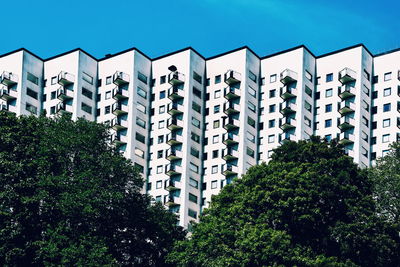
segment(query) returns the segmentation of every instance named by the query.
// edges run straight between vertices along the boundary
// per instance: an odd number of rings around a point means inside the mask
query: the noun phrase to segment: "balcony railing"
[[[238,151],[231,148],[227,148],[222,151],[222,155],[223,159],[227,161],[236,160],[239,158],[239,153]]]
[[[171,176],[178,175],[182,174],[182,167],[177,165],[170,164],[166,166],[165,171],[168,176]]]
[[[113,89],[112,94],[113,99],[117,100],[121,100],[129,98],[129,94],[128,90],[123,89],[119,87],[117,87]]]
[[[57,90],[57,98],[62,101],[65,101],[73,98],[73,91],[69,90],[65,89],[67,88],[61,87],[58,89]]]
[[[292,129],[296,127],[296,120],[293,118],[289,117],[285,117],[281,119],[280,120],[280,127],[283,131],[287,131]]]
[[[110,123],[111,128],[117,131],[123,130],[127,129],[127,122],[122,120],[118,118],[113,118]]]
[[[283,102],[285,103],[280,103],[280,113],[284,115],[291,114],[291,113],[295,113],[297,109],[297,105],[295,103],[289,102]]]
[[[10,72],[4,71],[3,72],[0,78],[1,82],[3,85],[10,86],[14,85],[18,83],[18,77],[17,75]]]
[[[175,100],[179,99],[184,98],[184,90],[182,89],[178,89],[180,88],[174,86],[170,88],[169,87],[168,94],[168,98],[174,101]]]
[[[240,121],[237,119],[230,117],[226,119],[224,124],[224,128],[229,131],[240,127]]]
[[[353,128],[355,126],[355,122],[354,118],[348,117],[349,116],[344,116],[339,119],[338,128],[344,131],[348,129]]]
[[[224,133],[222,139],[222,140],[224,144],[229,146],[238,144],[240,139],[239,140],[239,136],[233,133],[229,132],[230,133]]]
[[[171,72],[168,76],[168,82],[172,85],[176,85],[181,84],[185,82],[185,75],[177,71],[173,71],[175,72]]]
[[[183,105],[181,104],[176,103],[178,102],[172,102],[174,103],[169,103],[167,107],[168,113],[171,115],[175,115],[183,113],[184,109]]]
[[[228,165],[226,164],[222,166],[222,168],[221,173],[226,176],[229,176],[238,175],[239,171],[239,168],[238,167],[233,165]]]
[[[296,136],[294,134],[288,133],[281,133],[279,139],[281,144],[282,144],[286,142],[295,141]]]
[[[339,143],[344,145],[348,145],[354,143],[355,141],[355,136],[352,134],[348,132],[343,132],[341,133],[340,134],[339,139]]]
[[[232,87],[227,87],[225,88],[224,89],[224,96],[227,100],[236,99],[234,98],[238,98],[242,95],[241,94],[240,88]]]
[[[118,86],[124,84],[129,83],[130,81],[130,77],[129,75],[125,73],[120,71],[116,71],[113,76],[113,83]]]
[[[290,83],[296,82],[298,80],[298,76],[297,72],[293,71],[289,69],[286,69],[280,73],[280,81],[285,85],[289,84]]]
[[[175,133],[170,133],[169,135],[168,133],[167,139],[167,143],[172,146],[175,145],[179,145],[183,143],[183,136],[181,135],[179,135]]]
[[[240,106],[239,104],[228,101],[229,102],[225,102],[223,107],[224,111],[225,114],[230,115],[237,113],[241,112],[240,111]]]
[[[122,103],[118,102],[117,102],[112,105],[112,113],[117,116],[123,115],[128,113],[128,106],[124,105]]]
[[[285,86],[280,88],[280,97],[285,100],[296,97],[297,93],[297,89],[296,88],[292,88],[288,86]]]
[[[347,68],[345,68],[339,72],[339,81],[343,84],[357,80],[356,79],[356,73],[355,71],[351,69],[346,67]]]
[[[228,70],[224,75],[224,80],[226,84],[231,85],[237,83],[239,83],[241,80],[241,74],[238,72],[232,70]]]
[[[355,103],[348,101],[342,101],[339,105],[339,110],[338,110],[341,115],[344,115],[348,113],[354,112],[356,108]]]
[[[343,100],[344,100],[351,97],[355,96],[356,92],[355,93],[355,88],[347,85],[344,85],[340,87],[339,92],[339,97]]]
[[[1,89],[0,90],[0,99],[1,99],[7,102],[14,100],[17,98],[17,92],[8,88],[3,88]]]
[[[63,86],[68,85],[74,83],[75,79],[75,76],[73,74],[63,71],[61,71],[58,75],[58,80],[57,78],[58,84],[59,84]]]
[[[72,113],[72,106],[67,105],[65,102],[61,102],[56,105],[56,113],[64,114],[65,113]]]
[[[177,129],[182,129],[184,125],[184,124],[182,120],[178,120],[177,118],[170,118],[169,120],[168,118],[167,125],[168,129],[172,131],[179,130]]]

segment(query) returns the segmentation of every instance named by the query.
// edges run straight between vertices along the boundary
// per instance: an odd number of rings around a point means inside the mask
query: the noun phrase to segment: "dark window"
[[[27,88],[27,95],[35,99],[38,99],[38,93],[29,88]]]
[[[82,88],[82,95],[86,96],[87,98],[92,99],[93,97],[93,93],[89,90],[83,87]]]

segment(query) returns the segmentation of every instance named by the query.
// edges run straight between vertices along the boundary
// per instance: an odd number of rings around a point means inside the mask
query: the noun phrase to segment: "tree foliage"
[[[148,197],[140,193],[144,182],[131,163],[109,145],[110,136],[107,127],[81,119],[73,121],[66,117],[51,119],[43,117],[18,117],[0,112],[0,265],[21,266],[52,266],[67,265],[90,266],[132,265],[143,266],[165,266],[164,258],[174,240],[184,238],[184,233],[176,224],[176,217],[159,205],[152,206]]]
[[[276,149],[271,161],[267,164],[251,167],[243,177],[226,186],[218,195],[213,197],[210,207],[206,210],[199,223],[193,227],[193,233],[189,239],[176,242],[175,249],[167,258],[180,266],[394,266],[399,265],[399,237],[396,230],[376,215],[375,205],[372,196],[372,184],[365,171],[359,169],[337,144],[323,142],[318,137],[309,141],[289,142]]]

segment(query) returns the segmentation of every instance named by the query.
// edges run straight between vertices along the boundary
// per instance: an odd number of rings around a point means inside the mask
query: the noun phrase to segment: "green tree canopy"
[[[370,175],[374,182],[374,197],[375,195],[379,214],[382,216],[388,221],[400,226],[400,143],[393,143],[390,147],[390,152],[383,157],[377,159],[375,167],[370,170]]]
[[[18,117],[0,112],[0,265],[21,266],[57,266],[61,265],[96,266],[110,265],[165,266],[164,259],[174,240],[184,238],[184,232],[177,225],[176,217],[159,205],[150,205],[150,199],[140,193],[144,182],[134,166],[114,149],[109,143],[110,136],[106,126],[81,119],[73,121],[66,117],[51,119],[43,117]]]
[[[276,149],[269,164],[251,167],[244,176],[224,188],[219,195],[213,197],[210,207],[206,210],[199,223],[193,227],[193,233],[189,239],[176,242],[175,249],[167,258],[181,266],[358,266],[395,266],[399,264],[399,237],[396,230],[377,216],[372,194],[372,184],[365,171],[359,169],[337,144],[324,142],[317,137],[309,141],[289,142]]]

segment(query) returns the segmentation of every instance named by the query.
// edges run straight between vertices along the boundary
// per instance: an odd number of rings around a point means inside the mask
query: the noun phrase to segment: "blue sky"
[[[109,53],[114,53],[135,46],[152,58],[186,47],[191,46],[207,57],[246,45],[262,56],[302,44],[306,45],[317,55],[363,42],[374,54],[400,47],[400,21],[399,17],[400,1],[392,0],[369,1],[349,0],[314,1],[294,0],[277,1],[271,0],[138,0],[90,1],[81,0],[55,1],[22,1],[14,0],[1,3],[2,34],[0,45],[0,54],[19,48],[24,47],[40,56],[46,58],[79,47],[97,57],[101,57]]]

